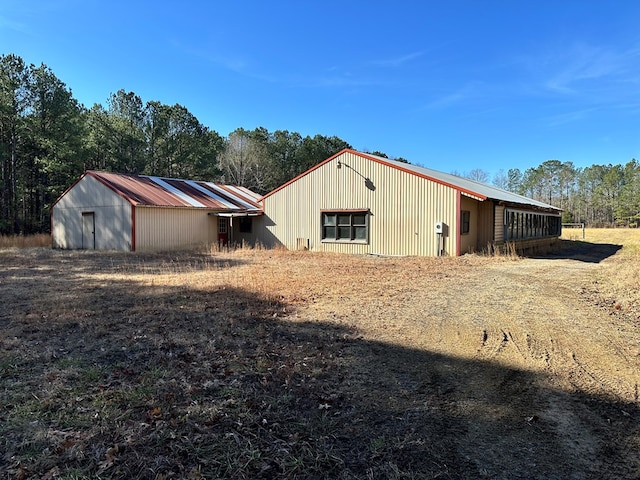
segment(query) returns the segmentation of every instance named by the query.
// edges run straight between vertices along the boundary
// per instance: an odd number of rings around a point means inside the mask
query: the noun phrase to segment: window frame
[[[462,235],[466,235],[470,234],[471,220],[471,211],[469,210],[462,210],[460,219],[461,223],[460,227],[461,229],[461,233]]]
[[[368,244],[369,244],[370,209],[323,209],[320,213],[321,242],[326,243]],[[358,232],[364,231],[364,238],[358,238]],[[340,235],[348,228],[348,236],[342,236]],[[358,222],[358,217],[363,217],[363,222]],[[329,229],[333,229],[333,235],[328,234]],[[345,217],[349,217],[346,222]]]
[[[226,217],[218,217],[218,234],[228,234],[229,226],[229,219]]]
[[[239,219],[238,225],[238,229],[240,233],[248,233],[248,234],[252,233],[252,226],[253,224],[252,217],[248,216],[240,216]]]

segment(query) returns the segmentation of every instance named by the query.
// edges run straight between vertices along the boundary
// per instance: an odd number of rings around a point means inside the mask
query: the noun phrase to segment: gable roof
[[[133,205],[138,206],[179,207],[200,208],[224,212],[241,212],[262,213],[262,208],[258,201],[259,195],[243,187],[216,184],[209,182],[150,176],[131,175],[90,170],[85,172],[78,181],[86,176],[90,176],[110,189]]]
[[[450,187],[459,191],[464,195],[482,201],[490,199],[505,203],[510,206],[525,206],[560,213],[561,209],[549,204],[542,202],[492,186],[469,179],[419,166],[396,161],[385,158],[348,149],[344,149],[326,160],[320,163],[281,186],[266,194],[262,199],[266,198],[302,177],[328,163],[344,153],[349,153],[427,179]]]

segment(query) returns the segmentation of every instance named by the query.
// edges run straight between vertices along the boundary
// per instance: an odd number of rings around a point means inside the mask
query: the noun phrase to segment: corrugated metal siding
[[[349,152],[345,152],[327,163],[264,199],[265,214],[262,235],[267,245],[282,244],[291,250],[297,248],[300,239],[308,239],[310,250],[317,250],[360,254],[367,253],[389,255],[436,255],[438,248],[434,226],[437,221],[447,223],[448,233],[445,239],[445,254],[455,255],[455,240],[458,229],[456,211],[457,191],[451,188],[370,160]],[[370,208],[368,244],[321,242],[321,210]],[[342,162],[342,168],[337,168],[338,162]]]
[[[208,215],[208,211],[200,209],[146,207],[138,206],[135,213],[136,223],[136,251],[167,250],[217,242],[217,218]]]
[[[52,210],[52,235],[54,248],[83,248],[83,213],[93,213],[95,242],[89,244],[97,249],[138,250],[154,250],[179,248],[218,241],[217,219],[208,215],[211,211],[239,214],[261,213],[261,206],[257,201],[257,194],[245,188],[186,180],[120,174],[104,172],[86,171],[54,204]],[[238,236],[233,239],[237,242],[254,243],[255,233],[240,233],[238,228]],[[91,230],[86,228],[85,236]],[[133,222],[137,226],[134,233]]]
[[[95,247],[99,249],[122,250],[130,250],[132,241],[131,234],[132,230],[131,221],[131,205],[124,199],[92,177],[84,176],[53,206],[52,217],[52,235],[54,248],[75,249],[82,248],[82,212],[94,212],[95,228]]]
[[[478,229],[477,250],[480,251],[486,250],[494,241],[494,223],[495,219],[494,206],[494,202],[490,200],[478,203]]]
[[[500,244],[504,242],[504,221],[505,223],[504,215],[505,207],[500,205],[495,205],[495,218],[494,222],[495,230],[495,234],[494,239],[496,244]]]
[[[463,196],[461,198],[461,211],[470,211],[470,226],[468,234],[461,234],[460,239],[461,243],[460,254],[475,252],[478,247],[479,210],[478,205],[479,201]]]

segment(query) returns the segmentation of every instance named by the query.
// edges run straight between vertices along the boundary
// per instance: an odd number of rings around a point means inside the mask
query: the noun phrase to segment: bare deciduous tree
[[[219,158],[219,165],[222,172],[222,181],[229,184],[239,185],[260,192],[265,192],[265,186],[269,183],[269,170],[266,162],[267,152],[265,147],[262,143],[251,137],[250,133],[242,129],[238,129],[230,134],[223,152]]]
[[[508,189],[509,181],[509,179],[507,173],[505,173],[504,169],[499,169],[497,173],[493,176],[492,183],[495,186],[502,189]]]
[[[484,170],[477,168],[472,170],[464,175],[465,177],[475,181],[483,183],[487,183],[489,180],[489,173]]]

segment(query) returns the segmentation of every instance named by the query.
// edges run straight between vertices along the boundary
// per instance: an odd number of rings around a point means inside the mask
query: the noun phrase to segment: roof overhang
[[[231,218],[240,217],[255,217],[263,215],[263,212],[209,212],[208,215],[211,216]]]
[[[509,209],[513,210],[545,213],[552,214],[560,216],[563,210],[558,208],[549,208],[535,205],[527,204],[516,203],[503,201],[497,201],[497,204]]]
[[[483,197],[477,196],[465,191],[461,191],[461,195],[467,197],[471,198],[478,201],[483,201],[487,200],[487,197]]]

